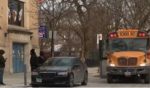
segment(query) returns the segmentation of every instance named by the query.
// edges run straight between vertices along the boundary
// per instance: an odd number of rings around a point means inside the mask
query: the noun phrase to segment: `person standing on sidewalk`
[[[1,49],[0,50],[0,83],[1,85],[5,85],[3,82],[3,77],[5,65],[6,60],[3,55],[4,55],[5,51]]]
[[[31,49],[30,53],[31,57],[30,60],[31,72],[37,68],[38,66],[38,58],[35,52],[35,49]]]
[[[31,72],[33,72],[36,69],[38,68],[38,58],[35,51],[35,49],[32,49],[30,50],[30,66],[31,66]],[[31,80],[34,80],[31,74]],[[32,81],[31,81],[32,82]],[[32,84],[32,83],[31,84]]]

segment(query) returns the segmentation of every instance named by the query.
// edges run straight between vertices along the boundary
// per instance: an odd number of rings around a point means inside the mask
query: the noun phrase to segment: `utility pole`
[[[53,17],[52,28],[51,33],[52,31],[51,40],[51,57],[55,56],[54,55],[54,32],[55,24],[55,20],[54,7],[54,0],[52,0],[52,6],[53,10],[52,8],[53,12],[52,10]]]

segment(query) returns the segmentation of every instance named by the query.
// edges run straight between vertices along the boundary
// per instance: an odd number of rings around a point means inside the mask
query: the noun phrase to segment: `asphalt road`
[[[102,79],[99,77],[98,68],[89,68],[89,78],[88,85],[84,86],[78,85],[80,84],[75,85],[75,88],[81,87],[83,88],[87,87],[94,88],[92,87],[105,88],[124,88],[122,87],[129,88],[150,88],[150,84],[145,84],[140,80],[134,79],[136,80],[132,79],[128,79],[123,81],[115,82],[117,83],[108,84],[106,81],[106,79]],[[0,88],[24,88],[29,87],[27,88],[31,88],[33,87],[29,86],[30,82],[30,73],[28,76],[28,85],[26,86],[24,86],[23,74],[14,74],[16,75],[7,76],[7,75],[3,78],[6,80],[4,80],[6,84],[5,86],[1,86],[0,84]],[[60,87],[62,86],[57,86]],[[57,87],[56,85],[55,87]],[[41,88],[40,86],[39,88]]]
[[[143,81],[143,80],[138,79],[128,78],[124,80],[120,80],[114,83],[108,84],[110,83],[107,83],[106,79],[104,79],[100,78],[98,71],[98,68],[91,68],[87,69],[89,70],[89,81],[87,86],[83,86],[79,85],[75,87],[89,87],[93,88],[91,87],[106,88],[124,88],[122,87],[129,88],[150,88],[150,84],[145,84]]]
[[[114,88],[118,87],[117,88],[127,87],[125,88],[134,88],[132,87],[141,88],[150,88],[150,84],[145,84],[140,80],[129,79],[121,81],[119,81],[115,83],[108,84],[106,81],[106,79],[102,79],[98,76],[89,76],[89,82],[87,86],[84,87],[95,87],[108,88],[106,87],[110,88],[114,87]]]
[[[102,79],[98,76],[100,75],[89,74],[89,80],[88,85],[84,86],[80,85],[81,84],[76,84],[74,88],[84,88],[88,87],[93,88],[93,87],[104,88],[125,88],[123,87],[128,88],[150,88],[150,84],[146,84],[144,83],[140,80],[134,79],[136,80],[132,79],[129,79],[121,81],[119,81],[115,83],[108,84],[106,81],[106,79]],[[63,87],[61,86],[54,86],[57,87]]]

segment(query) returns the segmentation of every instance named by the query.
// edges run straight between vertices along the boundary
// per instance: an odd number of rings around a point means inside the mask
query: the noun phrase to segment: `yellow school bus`
[[[107,82],[110,83],[114,82],[114,81],[119,79],[133,77],[143,79],[145,83],[149,83],[150,81],[150,53],[148,53],[148,48],[150,48],[149,43],[149,38],[148,34],[144,31],[142,31],[135,29],[119,29],[119,30],[114,32],[110,32],[108,35],[107,42],[107,57]]]

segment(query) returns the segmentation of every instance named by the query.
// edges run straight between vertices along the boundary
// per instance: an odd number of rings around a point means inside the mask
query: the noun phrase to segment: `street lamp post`
[[[52,14],[53,12],[53,17],[52,28],[51,33],[52,31],[51,38],[51,57],[55,56],[54,55],[54,27],[55,23],[54,10],[54,0],[52,0],[52,9],[53,7],[52,11],[53,10]]]

